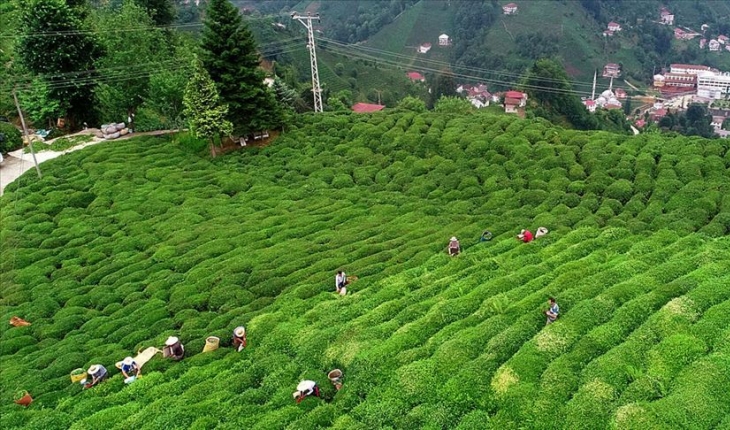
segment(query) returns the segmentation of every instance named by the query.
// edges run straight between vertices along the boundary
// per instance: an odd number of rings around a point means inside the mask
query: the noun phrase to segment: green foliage
[[[18,40],[17,51],[19,63],[51,88],[42,96],[54,101],[54,107],[69,117],[70,122],[79,124],[84,120],[91,120],[94,111],[88,107],[92,105],[92,87],[84,85],[75,85],[73,81],[82,81],[88,78],[89,71],[94,69],[94,61],[99,56],[100,50],[96,37],[90,32],[82,17],[83,12],[76,8],[71,8],[62,0],[34,0],[22,3],[22,20],[24,24],[21,28],[21,36]],[[47,37],[47,33],[65,33],[63,41],[59,42],[57,38]]]
[[[426,112],[426,104],[421,99],[411,96],[407,96],[398,103],[397,107],[399,110],[410,111],[418,113]]]
[[[464,114],[471,112],[475,110],[474,106],[467,100],[459,97],[451,96],[443,96],[435,103],[434,110],[437,112],[443,113]]]
[[[368,116],[331,114],[301,115],[271,144],[211,159],[200,153],[207,143],[186,132],[164,137],[143,136],[89,147],[44,163],[44,179],[21,177],[0,197],[0,256],[0,317],[21,316],[33,325],[0,330],[0,385],[9,388],[0,409],[0,427],[5,428],[444,428],[692,428],[719,428],[728,412],[730,293],[727,271],[730,200],[725,197],[727,147],[716,142],[677,136],[656,141],[601,132],[567,131],[538,120],[525,120],[476,111],[467,116],[397,111]],[[180,363],[153,357],[135,383],[126,386],[113,364],[145,347],[161,345],[170,334],[181,337],[187,355]],[[69,382],[70,371],[102,362],[112,377],[89,391]],[[309,398],[296,406],[290,394],[303,378],[319,382],[324,399]],[[339,267],[358,277],[343,298],[333,293],[332,278]],[[551,233],[526,245],[513,238],[521,228],[547,227]],[[247,328],[248,346],[239,353],[230,348],[231,330],[241,324]],[[28,389],[36,400],[22,412],[9,400],[17,389]],[[545,327],[546,297],[557,296],[562,316]],[[337,392],[326,377],[334,367],[344,371],[343,388]],[[462,254],[448,257],[444,248],[453,234],[461,240]],[[219,336],[221,348],[201,353],[207,336]],[[491,241],[478,241],[485,228],[494,233]]]
[[[39,78],[35,78],[31,84],[29,90],[18,92],[18,97],[24,112],[32,124],[39,128],[52,124],[57,117],[61,116],[61,109],[59,101],[51,97],[50,89],[47,82]]]
[[[0,153],[6,153],[22,147],[23,143],[22,134],[15,126],[10,123],[4,122],[0,122]]]
[[[232,125],[225,117],[228,111],[228,106],[220,104],[218,93],[214,84],[201,62],[196,59],[193,63],[193,74],[187,84],[183,101],[185,108],[184,114],[188,119],[192,134],[201,139],[210,140],[211,150],[214,155],[213,144],[214,139],[232,133]]]
[[[253,35],[243,21],[237,8],[227,0],[209,0],[204,23],[201,58],[205,68],[216,85],[223,102],[229,106],[227,117],[239,134],[263,130],[278,125],[278,113],[274,96],[263,83],[264,72],[259,68],[259,56]]]

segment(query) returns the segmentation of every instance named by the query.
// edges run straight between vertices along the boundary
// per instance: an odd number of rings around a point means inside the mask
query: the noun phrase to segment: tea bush
[[[367,115],[302,115],[273,144],[207,159],[205,148],[182,134],[171,139],[144,137],[91,147],[45,163],[42,181],[27,173],[8,187],[0,201],[0,317],[22,316],[34,324],[0,332],[1,428],[465,428],[710,428],[727,424],[730,284],[725,268],[730,257],[727,146],[697,139],[646,135],[631,137],[559,129],[544,121],[477,113],[465,117],[410,112]],[[136,383],[125,386],[113,363],[148,346],[160,346],[170,334],[180,337],[187,351],[181,363],[153,357]],[[112,378],[88,391],[69,383],[69,371],[103,362]],[[293,404],[291,393],[302,378],[318,381],[324,397]],[[333,273],[341,268],[358,277],[344,298],[333,294]],[[521,228],[547,227],[551,233],[526,245],[513,238]],[[230,334],[237,325],[246,325],[249,345],[240,353],[230,349]],[[562,315],[554,324],[544,327],[547,296],[557,296]],[[17,409],[10,398],[19,388],[29,390],[36,400],[28,409]],[[344,370],[344,387],[336,393],[325,374],[334,367]],[[451,259],[444,251],[452,234],[460,238],[463,254]],[[206,336],[221,337],[221,349],[201,354]],[[493,233],[492,241],[478,241],[485,228]]]

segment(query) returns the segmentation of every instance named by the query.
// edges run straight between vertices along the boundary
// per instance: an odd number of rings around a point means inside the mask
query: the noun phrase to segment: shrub
[[[21,148],[23,145],[22,133],[13,125],[9,123],[0,121],[0,153],[3,154]]]

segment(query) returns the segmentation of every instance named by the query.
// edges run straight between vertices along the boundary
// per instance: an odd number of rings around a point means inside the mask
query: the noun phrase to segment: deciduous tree
[[[22,32],[18,40],[17,51],[20,65],[35,75],[39,75],[48,85],[48,97],[58,103],[62,112],[66,114],[72,126],[83,121],[91,121],[94,110],[89,108],[93,103],[94,62],[101,52],[96,38],[74,9],[70,8],[63,0],[30,0],[22,4]]]

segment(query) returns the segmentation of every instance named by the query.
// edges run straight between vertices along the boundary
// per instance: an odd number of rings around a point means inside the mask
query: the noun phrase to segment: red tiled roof
[[[407,75],[411,80],[423,80],[425,79],[423,75],[417,72],[408,72]]]
[[[515,106],[519,105],[521,100],[520,99],[512,98],[506,98],[505,101],[505,105],[510,105]]]
[[[586,100],[585,102],[585,106],[589,107],[590,106],[595,106],[595,101],[593,100]]]
[[[611,27],[615,26],[619,26],[619,24],[615,22],[612,21],[608,23],[608,26]]]
[[[513,3],[509,3],[502,7],[505,8],[516,8],[517,6],[517,4]]]
[[[430,43],[423,43],[421,46],[424,47],[429,48],[433,45]]]
[[[383,105],[364,103],[357,103],[352,106],[352,111],[358,113],[365,113],[376,112],[381,110],[386,107]]]
[[[524,94],[520,92],[512,90],[511,91],[507,91],[505,94],[505,98],[507,98],[522,99],[524,96]]]

